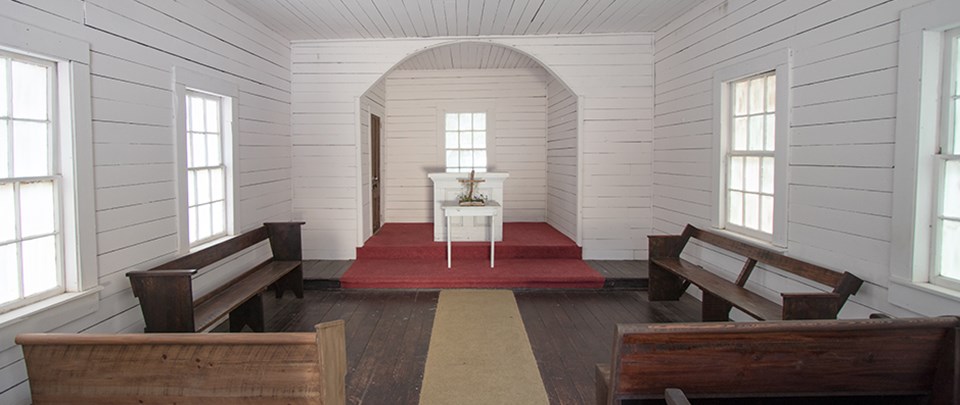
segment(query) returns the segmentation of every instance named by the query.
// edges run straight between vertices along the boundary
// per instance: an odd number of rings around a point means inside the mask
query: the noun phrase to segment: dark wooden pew
[[[15,338],[23,348],[33,404],[151,404],[311,404],[344,405],[346,361],[344,322],[339,320],[316,325],[316,333],[207,333],[90,335],[82,334],[22,334]]]
[[[300,228],[303,222],[287,222],[283,223],[266,223],[261,227],[145,271],[132,271],[127,273],[134,294],[139,300],[145,323],[145,332],[192,332],[209,330],[229,315],[230,331],[240,331],[246,325],[255,331],[262,332],[264,328],[262,293],[271,287],[279,299],[285,290],[292,290],[296,297],[303,298],[302,252]],[[204,296],[194,299],[192,287],[193,276],[198,270],[245,250],[265,240],[269,240],[273,256]]]
[[[726,399],[728,403],[868,403],[957,404],[960,399],[959,336],[960,319],[956,317],[934,318],[847,320],[813,320],[727,323],[623,324],[617,326],[611,365],[597,366],[597,391],[599,404],[618,404],[624,401],[663,403],[666,388],[678,388],[695,404],[701,399]],[[768,401],[750,402],[759,398]]]
[[[718,234],[687,225],[681,235],[649,236],[649,297],[651,301],[678,300],[691,283],[702,289],[702,321],[727,321],[732,306],[759,320],[822,319],[835,319],[849,296],[856,293],[862,284],[862,280],[848,272],[842,273],[786,256],[776,252],[751,245]],[[782,293],[782,304],[771,301],[745,288],[746,282],[759,262],[803,278],[831,287],[832,292],[812,293]],[[731,282],[679,257],[691,237],[706,243],[745,257],[745,261],[736,281]]]

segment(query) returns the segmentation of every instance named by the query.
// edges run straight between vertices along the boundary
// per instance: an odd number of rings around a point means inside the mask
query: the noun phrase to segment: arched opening
[[[361,243],[371,236],[378,220],[384,222],[434,222],[433,186],[426,174],[444,171],[451,167],[451,154],[466,152],[449,148],[449,139],[464,135],[449,133],[445,124],[448,114],[476,114],[487,121],[482,136],[486,161],[453,159],[454,166],[462,168],[476,164],[489,170],[511,174],[503,186],[503,222],[545,222],[580,244],[582,186],[580,134],[582,125],[579,109],[581,101],[559,76],[533,56],[514,47],[490,41],[465,40],[437,44],[410,54],[381,76],[357,101],[358,142],[361,147],[358,171],[361,188],[359,228]],[[379,118],[381,134],[372,134]],[[472,153],[479,154],[477,145],[469,144]],[[380,176],[375,172],[379,155]]]

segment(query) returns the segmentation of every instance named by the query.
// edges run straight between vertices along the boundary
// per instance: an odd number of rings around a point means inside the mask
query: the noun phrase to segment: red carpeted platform
[[[357,250],[357,259],[340,279],[341,288],[603,288],[604,277],[580,259],[582,251],[572,240],[545,223],[504,223],[504,240],[496,244],[496,267],[489,268],[489,242],[454,242],[453,247],[453,268],[446,267],[446,243],[433,241],[433,225],[429,223],[412,224],[385,224],[378,233]]]

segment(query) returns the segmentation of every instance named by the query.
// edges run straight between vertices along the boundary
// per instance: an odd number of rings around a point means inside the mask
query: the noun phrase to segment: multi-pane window
[[[936,212],[935,275],[934,280],[946,278],[948,282],[960,283],[960,126],[957,121],[960,117],[960,61],[960,30],[955,30],[947,33],[945,37],[945,59],[942,115],[943,119],[939,149],[940,178]]]
[[[774,220],[774,210],[776,123],[776,77],[774,71],[730,82],[731,105],[726,153],[726,228],[765,239],[772,239]]]
[[[227,234],[226,168],[224,161],[223,111],[222,97],[195,91],[188,91],[186,95],[186,126],[188,198],[188,232],[190,245],[195,245]]]
[[[473,113],[445,113],[445,144],[446,172],[469,172],[473,170],[484,173],[487,169],[487,114],[482,112]]]
[[[60,196],[61,178],[57,161],[55,121],[56,67],[54,63],[16,54],[3,52],[0,56],[0,311],[19,306],[60,293],[64,291],[64,277],[62,267],[62,237],[60,219]]]

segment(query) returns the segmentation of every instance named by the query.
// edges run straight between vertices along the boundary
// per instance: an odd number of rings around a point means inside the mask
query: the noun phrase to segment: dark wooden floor
[[[647,288],[648,276],[648,262],[636,260],[624,261],[600,260],[587,260],[585,262],[606,278],[604,289],[621,289],[634,290]],[[304,271],[305,289],[335,289],[340,287],[339,280],[352,264],[353,260],[309,260],[304,262]]]
[[[349,404],[417,404],[439,292],[435,290],[307,290],[303,300],[294,299],[288,294],[282,299],[264,298],[266,314],[269,320],[266,329],[273,331],[312,331],[315,323],[343,318],[346,322],[348,372],[347,377],[347,396]],[[679,302],[648,303],[646,292],[595,290],[519,290],[514,293],[549,396],[552,404],[594,404],[594,364],[610,361],[615,323],[694,321],[699,315],[699,308],[693,299],[686,297]]]

